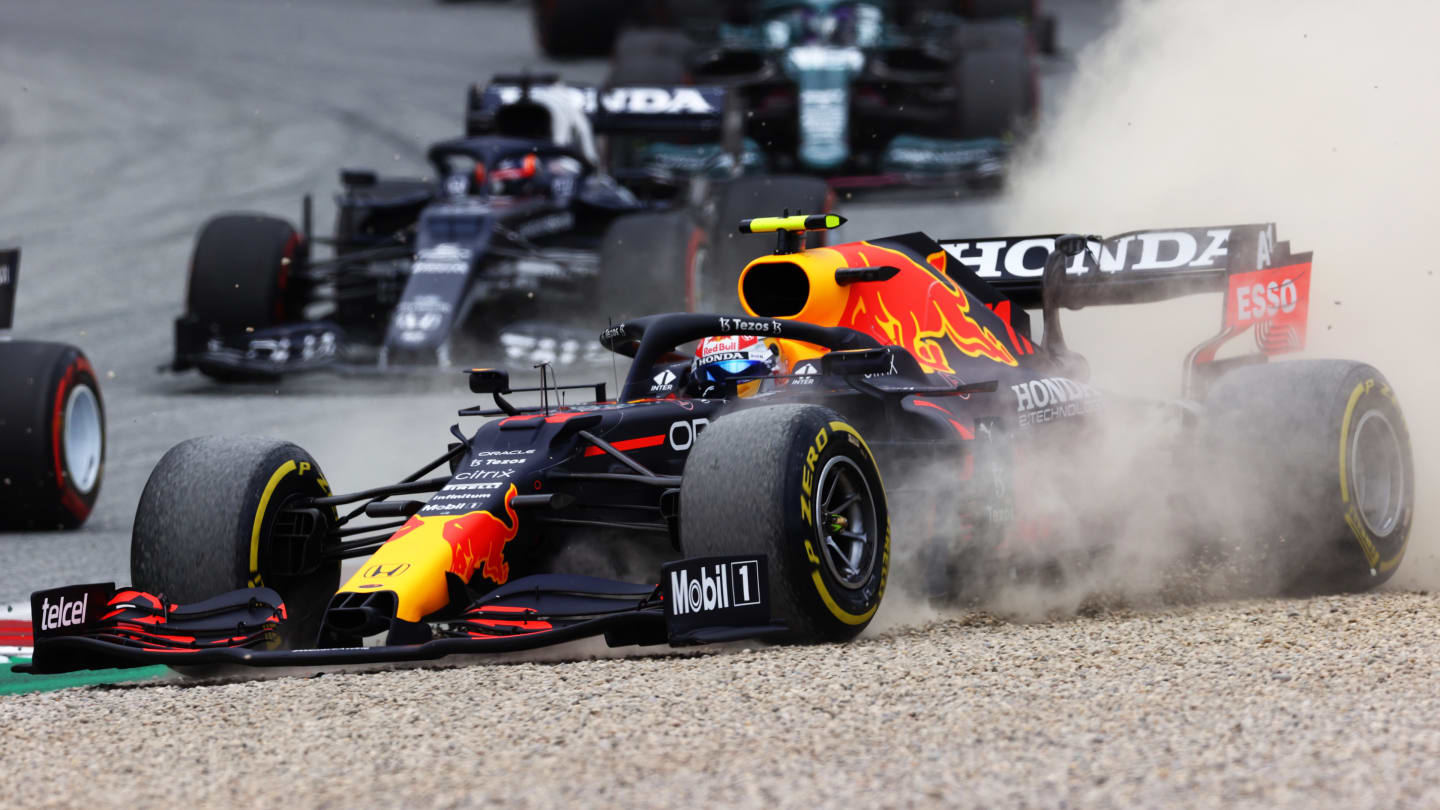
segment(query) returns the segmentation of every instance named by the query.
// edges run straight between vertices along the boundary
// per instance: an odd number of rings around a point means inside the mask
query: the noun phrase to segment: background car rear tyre
[[[260,438],[214,436],[185,440],[168,451],[153,470],[139,502],[132,535],[131,573],[134,586],[182,605],[238,589],[261,585],[275,589],[285,601],[288,618],[279,630],[286,647],[309,646],[316,641],[327,602],[339,586],[339,561],[326,562],[311,572],[295,576],[276,575],[272,541],[287,505],[302,497],[319,497],[330,493],[319,466],[307,452],[292,443]],[[333,510],[324,517],[334,519]]]
[[[807,177],[775,175],[738,178],[718,185],[715,194],[714,217],[710,239],[711,249],[700,281],[701,299],[697,307],[702,311],[739,312],[738,287],[740,272],[751,260],[774,251],[776,240],[775,234],[740,234],[737,227],[742,219],[780,215],[786,208],[792,213],[818,214],[831,212],[834,196],[823,179]],[[826,244],[826,231],[807,233],[807,247],[817,247]]]
[[[610,53],[622,23],[628,18],[631,4],[622,0],[532,0],[533,23],[539,45],[546,55],[555,58],[565,58],[606,55]]]
[[[1019,20],[1001,19],[968,22],[959,23],[950,39],[957,53],[963,54],[978,51],[1002,51],[1012,53],[1029,53],[1032,47],[1032,30]]]
[[[1383,375],[1367,364],[1337,360],[1303,360],[1244,367],[1225,373],[1206,394],[1201,450],[1217,460],[1208,489],[1218,489],[1205,511],[1220,524],[1226,550],[1245,561],[1259,554],[1251,569],[1261,572],[1284,593],[1327,593],[1364,591],[1380,585],[1394,573],[1404,554],[1414,510],[1414,476],[1409,434],[1395,394]]]
[[[0,448],[0,529],[74,529],[85,523],[101,489],[105,456],[105,417],[99,386],[87,357],[76,347],[64,344],[32,341],[0,341]]]
[[[610,75],[607,84],[611,86],[632,85],[680,85],[689,83],[689,72],[685,62],[687,54],[695,47],[688,37],[677,31],[662,29],[627,29],[619,35],[614,50]]]
[[[597,292],[599,306],[592,310],[614,323],[649,314],[695,309],[698,278],[708,260],[706,233],[684,212],[634,214],[617,219],[607,230],[601,249],[601,269]]]
[[[776,405],[741,411],[719,419],[700,434],[686,464],[680,495],[680,538],[686,557],[759,553],[767,555],[773,616],[789,624],[789,640],[804,642],[849,640],[860,633],[873,617],[883,598],[889,569],[889,522],[884,490],[876,463],[860,434],[832,410],[813,405]]]
[[[1033,63],[1028,51],[1028,31],[1020,24],[997,21],[967,26],[956,36],[997,43],[977,50],[962,51],[954,66],[952,79],[958,91],[958,108],[956,112],[957,138],[1002,138],[1016,134],[1036,107],[1036,80]],[[1022,44],[1015,45],[1017,27]],[[990,34],[976,29],[998,29]],[[1002,34],[1000,29],[1012,29],[1011,34]]]
[[[960,12],[967,17],[974,19],[1017,18],[1032,18],[1037,16],[1037,0],[959,0]]]
[[[917,24],[922,15],[940,13],[962,16],[968,19],[1029,18],[1038,14],[1038,2],[1034,0],[900,0],[895,7],[897,21],[904,25]]]

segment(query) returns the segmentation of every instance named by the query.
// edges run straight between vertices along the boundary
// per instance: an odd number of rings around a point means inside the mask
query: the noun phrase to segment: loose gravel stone
[[[1019,625],[983,613],[952,616],[836,646],[731,648],[717,653],[469,665],[232,682],[100,687],[0,698],[2,794],[14,806],[160,807],[541,807],[577,804],[770,807],[858,806],[1339,807],[1433,806],[1440,802],[1440,693],[1432,673],[1440,670],[1440,598],[1423,592],[1393,592],[1346,597],[1240,602],[1142,612],[1114,610],[1087,617]]]

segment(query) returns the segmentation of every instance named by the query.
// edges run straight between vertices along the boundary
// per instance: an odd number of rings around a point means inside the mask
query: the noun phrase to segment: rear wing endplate
[[[20,258],[20,248],[11,248],[9,249],[0,249],[0,332],[9,330],[12,326],[14,310],[14,302],[17,288]]]

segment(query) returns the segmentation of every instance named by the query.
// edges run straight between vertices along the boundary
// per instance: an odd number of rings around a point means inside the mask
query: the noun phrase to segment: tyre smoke
[[[1378,8],[1341,0],[1306,2],[1130,0],[1119,5],[1114,26],[1079,55],[1075,79],[1018,166],[1000,216],[1004,233],[1113,232],[1142,228],[1272,221],[1297,251],[1315,251],[1307,355],[1369,361],[1390,379],[1407,413],[1415,458],[1419,507],[1406,558],[1393,582],[1404,588],[1440,585],[1440,542],[1428,517],[1426,492],[1440,438],[1426,407],[1440,391],[1426,324],[1440,290],[1428,239],[1440,165],[1435,156],[1436,90],[1440,85],[1440,56],[1431,39],[1440,26],[1440,7],[1418,0],[1395,0]],[[1204,296],[1162,304],[1064,313],[1069,343],[1089,358],[1097,386],[1154,396],[1176,396],[1184,352],[1218,328],[1219,296]]]
[[[1431,100],[1440,82],[1440,54],[1429,40],[1440,27],[1440,7],[1412,0],[1386,4],[1384,12],[1345,0],[1293,3],[1236,1],[1128,0],[1118,5],[1112,27],[1078,55],[1075,75],[1041,132],[1025,147],[1000,206],[997,233],[1113,233],[1136,229],[1273,221],[1295,251],[1315,251],[1307,356],[1365,360],[1387,375],[1408,413],[1420,502],[1405,561],[1392,581],[1395,587],[1419,588],[1440,586],[1440,543],[1425,507],[1440,435],[1425,411],[1440,387],[1425,329],[1440,287],[1427,247],[1429,198],[1440,179],[1433,141],[1437,113]],[[1164,459],[1144,459],[1173,429],[1160,417],[1152,424],[1133,424],[1118,439],[1038,461],[1029,475],[1041,475],[1047,466],[1086,471],[1083,482],[1024,478],[1032,503],[1016,507],[1064,516],[1079,506],[1122,515],[1107,531],[1115,552],[1109,559],[1029,571],[1008,562],[998,566],[1002,579],[980,593],[979,606],[1014,617],[1033,618],[1084,610],[1087,604],[1131,603],[1237,593],[1236,572],[1194,567],[1185,511],[1153,498]],[[1111,391],[1160,398],[1177,397],[1185,353],[1219,328],[1221,296],[1209,295],[1135,307],[1109,307],[1062,313],[1069,345],[1089,359],[1093,384]],[[1251,572],[1238,590],[1263,593],[1279,572]],[[911,596],[885,624],[924,619]],[[908,560],[902,546],[896,563],[923,571],[927,564]],[[1188,570],[1200,581],[1177,582],[1173,572]]]

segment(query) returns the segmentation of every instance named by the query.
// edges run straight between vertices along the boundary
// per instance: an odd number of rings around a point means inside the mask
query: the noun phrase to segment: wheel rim
[[[71,486],[81,493],[88,494],[94,487],[98,479],[103,449],[103,437],[98,399],[90,386],[82,384],[75,386],[68,395],[65,408],[64,437],[64,458]]]
[[[1396,431],[1387,416],[1377,409],[1364,412],[1357,424],[1351,444],[1350,484],[1353,492],[1353,501],[1367,529],[1376,537],[1385,537],[1394,530],[1403,513],[1406,476],[1402,449]]]
[[[821,559],[830,576],[843,588],[856,591],[866,585],[874,569],[878,548],[875,504],[869,483],[859,466],[847,456],[835,456],[824,465],[817,479],[814,513],[817,517],[817,533],[821,547]]]

